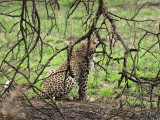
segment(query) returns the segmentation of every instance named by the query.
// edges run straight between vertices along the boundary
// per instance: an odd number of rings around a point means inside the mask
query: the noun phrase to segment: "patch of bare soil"
[[[4,99],[0,101],[0,119],[22,120],[62,120],[65,118],[67,120],[118,120],[159,120],[160,116],[159,112],[157,112],[149,110],[142,110],[137,112],[133,112],[132,109],[121,109],[119,108],[117,102],[116,104],[116,100],[98,100],[90,102],[90,101],[67,100],[61,101],[55,101],[57,102],[58,110],[56,106],[57,105],[49,105],[39,100],[26,100],[16,101],[9,103]],[[62,113],[61,115],[59,111],[60,109],[61,113]],[[62,118],[63,113],[63,117]]]

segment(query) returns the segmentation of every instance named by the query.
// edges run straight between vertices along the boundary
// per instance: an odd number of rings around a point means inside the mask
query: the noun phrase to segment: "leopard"
[[[41,98],[47,99],[55,97],[55,99],[61,99],[68,94],[75,88],[76,84],[78,84],[78,92],[79,96],[78,98],[82,100],[87,99],[88,80],[88,76],[90,72],[94,65],[94,59],[97,47],[98,47],[99,43],[98,38],[95,36],[91,36],[93,37],[87,38],[84,40],[83,41],[72,54],[70,58],[70,61],[66,60],[57,70],[51,70],[47,75],[44,81],[44,83],[42,91],[40,95]],[[70,64],[70,70],[68,70],[68,64]]]

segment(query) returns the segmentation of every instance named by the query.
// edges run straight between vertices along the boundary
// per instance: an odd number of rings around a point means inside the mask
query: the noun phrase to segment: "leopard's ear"
[[[97,37],[95,35],[91,35],[89,39],[91,40],[89,41],[92,41],[93,43],[93,41],[97,43],[98,41]],[[83,42],[84,44],[88,44],[88,38],[87,38],[83,40]]]
[[[90,40],[95,40],[93,41],[97,40],[97,39],[96,35],[91,35],[90,38]]]
[[[98,38],[94,35],[95,36],[91,36],[91,40],[93,44],[98,44],[99,42]]]
[[[83,43],[86,44],[88,43],[88,38],[87,38],[83,40]]]
[[[91,35],[83,41],[85,41],[85,43],[88,43],[88,39],[91,41],[97,36]]]

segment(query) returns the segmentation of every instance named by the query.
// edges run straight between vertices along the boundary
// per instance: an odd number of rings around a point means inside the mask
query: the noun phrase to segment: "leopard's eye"
[[[93,44],[97,44],[94,40]]]

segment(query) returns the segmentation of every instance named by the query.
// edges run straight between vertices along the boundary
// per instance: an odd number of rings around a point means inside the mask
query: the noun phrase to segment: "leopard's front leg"
[[[85,72],[85,73],[81,75],[79,80],[78,83],[79,89],[78,94],[79,92],[79,99],[82,100],[87,99],[87,94],[88,90],[87,92],[88,88],[88,72]]]

